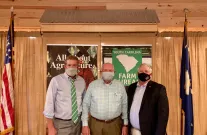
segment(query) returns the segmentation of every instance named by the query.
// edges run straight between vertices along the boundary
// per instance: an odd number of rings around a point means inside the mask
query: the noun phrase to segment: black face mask
[[[149,75],[145,73],[138,73],[138,77],[140,81],[141,80],[143,82],[148,81],[150,79],[150,75]]]

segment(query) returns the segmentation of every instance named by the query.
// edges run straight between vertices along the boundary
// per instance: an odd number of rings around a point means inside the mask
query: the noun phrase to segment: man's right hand
[[[88,126],[83,126],[82,129],[82,135],[90,135],[90,130]]]
[[[48,118],[47,119],[48,133],[48,135],[57,135],[57,131],[54,126],[53,121],[52,119]]]
[[[50,127],[49,129],[48,127],[48,135],[57,135],[57,131],[54,127]]]

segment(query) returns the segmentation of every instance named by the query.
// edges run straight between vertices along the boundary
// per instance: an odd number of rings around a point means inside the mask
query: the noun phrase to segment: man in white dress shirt
[[[82,110],[82,99],[83,93],[85,89],[85,82],[83,78],[77,75],[78,59],[77,57],[73,56],[68,56],[65,62],[65,73],[53,77],[49,85],[47,92],[45,106],[44,110],[44,114],[47,120],[48,132],[49,135],[80,135],[81,133],[81,121],[80,117]]]

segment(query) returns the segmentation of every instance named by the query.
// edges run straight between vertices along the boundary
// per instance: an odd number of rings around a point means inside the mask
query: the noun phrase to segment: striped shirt
[[[119,81],[118,80],[114,80],[110,83],[112,84],[105,84],[103,80],[101,79],[100,79],[92,82],[89,86],[84,98],[83,103],[83,111],[82,118],[83,126],[88,126],[88,113],[89,113],[94,117],[101,120],[108,120],[113,119],[121,115],[125,125],[129,124],[128,123],[127,114],[127,96],[124,85]]]

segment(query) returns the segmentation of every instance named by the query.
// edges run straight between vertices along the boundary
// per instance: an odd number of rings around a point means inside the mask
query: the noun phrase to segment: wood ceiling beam
[[[158,32],[163,32],[167,31],[172,32],[183,32],[184,30],[184,28],[182,27],[158,27]],[[200,31],[201,32],[206,32],[207,30],[207,28],[197,27],[188,27],[188,32],[196,32]]]
[[[201,2],[205,3],[207,1],[205,0],[147,0],[144,2],[151,3],[166,3],[164,2],[171,3],[187,3],[189,2],[196,3],[198,2],[203,3]],[[124,3],[128,2],[126,3],[132,2],[143,3],[143,0],[87,0],[88,3],[115,3],[126,2]],[[24,3],[33,2],[55,2],[59,3],[60,1],[58,0],[28,0],[30,1],[26,0],[0,0],[3,2],[20,2]],[[63,2],[64,3],[83,3],[87,1],[84,0],[61,0],[61,3]]]
[[[186,0],[186,2],[161,2],[155,2],[149,3],[148,0],[144,2],[140,2],[133,0],[124,0],[117,2],[114,1],[106,2],[102,0],[98,1],[93,0],[93,2],[88,1],[86,2],[82,0],[70,1],[60,1],[62,2],[51,0],[52,1],[44,0],[37,1],[33,0],[23,0],[19,1],[13,1],[15,2],[9,1],[1,1],[0,4],[1,5],[0,8],[11,8],[9,7],[13,6],[18,9],[21,8],[35,8],[39,9],[54,8],[66,8],[66,9],[70,8],[74,8],[78,6],[89,6],[93,7],[106,6],[108,10],[109,9],[146,9],[144,8],[153,9],[181,9],[183,10],[184,8],[193,9],[207,9],[207,7],[206,0],[205,1],[205,3],[197,1],[190,1]]]
[[[184,14],[183,10],[179,9],[157,9],[156,12],[157,13],[159,17],[185,17],[185,12]],[[191,11],[186,15],[189,17],[207,17],[207,10],[203,9],[198,9],[194,10],[196,9],[191,9]]]
[[[41,10],[32,9],[28,10],[22,9],[15,9],[14,14],[15,14],[15,18],[32,18],[30,17],[35,18],[40,18],[44,12],[45,11],[41,9]],[[0,9],[0,18],[10,18],[11,12],[10,14],[10,9]]]
[[[157,25],[160,27],[183,27],[184,23],[184,17],[175,17],[171,18],[167,17],[160,17],[159,20],[160,18],[160,23]],[[189,17],[188,20],[189,24],[188,22],[188,27],[207,27],[207,18],[203,17]]]
[[[13,31],[23,31],[28,32],[35,31],[39,31],[40,33],[40,27],[17,27],[13,29],[15,30]],[[4,32],[8,31],[8,27],[0,27],[0,31],[4,31]]]
[[[194,3],[187,2],[185,3],[106,3],[107,9],[149,9],[162,10],[160,9],[167,10],[165,9],[170,10],[183,10],[185,8],[189,9],[191,12],[191,9],[195,9],[193,10],[200,9],[207,9],[207,4],[205,3],[198,3],[200,2]]]
[[[29,9],[27,10],[34,9],[38,9],[36,10],[41,9],[63,9],[78,10],[102,10],[106,9],[106,6],[26,6],[20,5],[16,5],[12,7],[14,7],[14,10],[19,9]],[[10,9],[11,7],[11,5],[0,5],[0,9]]]

